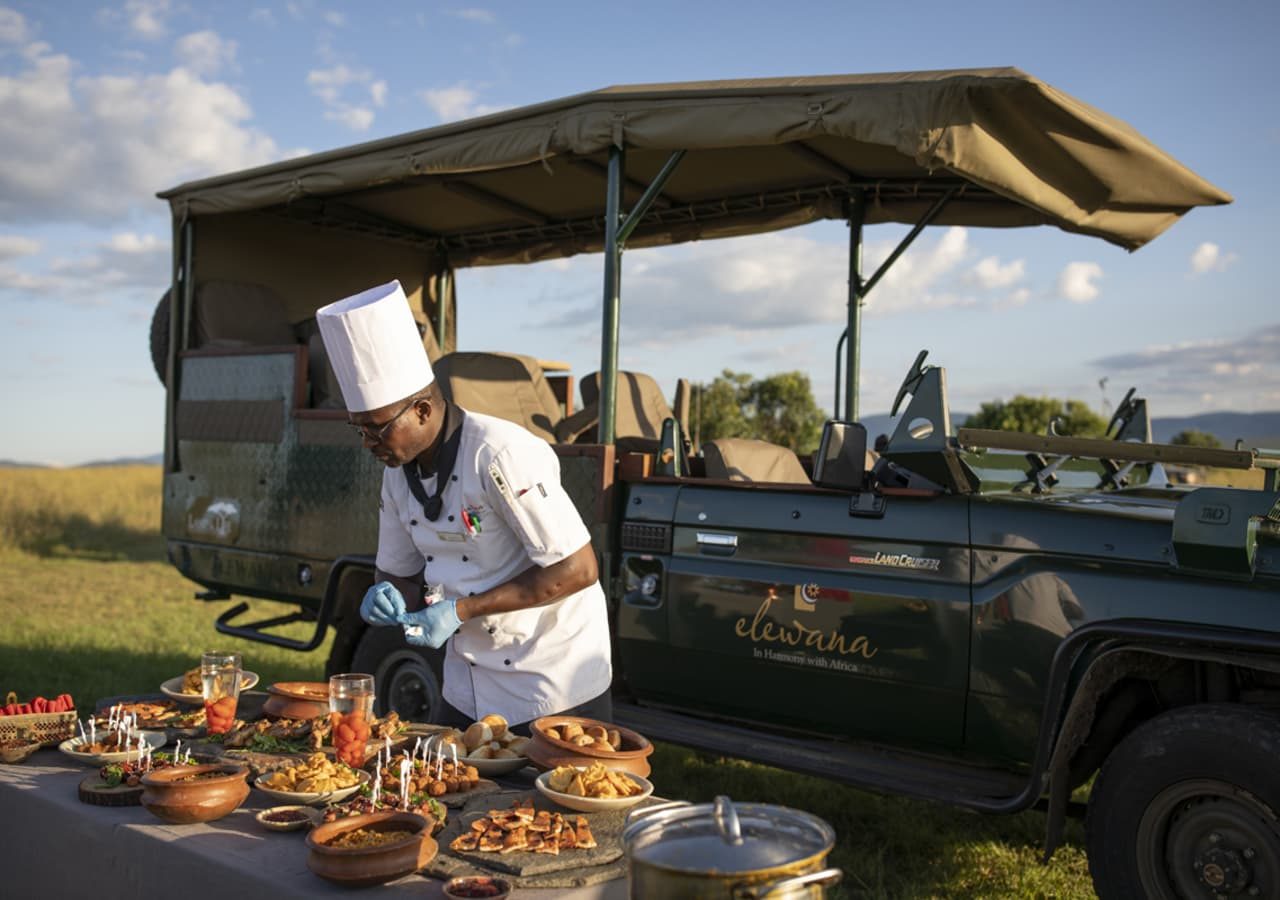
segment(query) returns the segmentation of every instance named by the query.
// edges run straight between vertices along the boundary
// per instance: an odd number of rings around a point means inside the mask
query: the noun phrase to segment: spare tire
[[[152,318],[150,329],[150,352],[154,368],[159,379],[162,384],[166,383],[167,362],[170,332],[170,290],[166,290],[159,301]]]

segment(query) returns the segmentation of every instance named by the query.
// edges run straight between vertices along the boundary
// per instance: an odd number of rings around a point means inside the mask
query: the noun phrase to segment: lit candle
[[[93,719],[91,717],[90,722],[90,744],[96,744],[96,729],[95,724]]]
[[[408,810],[410,787],[410,764],[408,758],[402,760],[400,770],[400,790],[402,802],[402,810]]]
[[[385,746],[388,762],[389,763],[391,759],[391,740],[389,734],[385,738]]]
[[[420,747],[422,743],[422,737],[416,738],[414,747],[411,756],[411,760],[415,760],[418,755]]]
[[[380,800],[381,788],[382,781],[381,776],[381,768],[379,767],[376,771],[371,798],[374,811],[376,810]]]
[[[177,739],[177,740],[173,758],[175,763],[176,764],[180,762],[181,748],[181,738]]]
[[[88,743],[88,737],[84,727],[83,721],[77,718],[77,724],[79,728],[81,738],[83,743]]]
[[[458,771],[458,758],[457,754],[456,745],[450,743],[450,746],[455,774],[456,777]]]

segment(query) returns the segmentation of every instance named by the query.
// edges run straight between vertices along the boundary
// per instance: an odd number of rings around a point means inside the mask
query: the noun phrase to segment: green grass
[[[165,561],[164,543],[159,534],[160,472],[155,466],[83,470],[0,470],[0,693],[13,689],[21,695],[73,693],[83,711],[101,697],[156,691],[160,682],[196,664],[201,650],[226,647],[242,652],[246,667],[258,672],[264,681],[321,678],[329,644],[308,655],[217,635],[212,622],[225,605],[206,605],[191,599],[196,588]],[[1068,823],[1065,842],[1047,867],[1038,861],[1045,817],[1036,811],[1005,817],[983,816],[935,804],[875,795],[819,779],[660,745],[652,758],[654,780],[663,795],[701,802],[723,793],[739,800],[782,804],[812,812],[831,823],[839,837],[829,863],[843,869],[846,877],[837,897],[864,898],[1092,898],[1079,823]],[[254,600],[263,613],[280,606]],[[301,624],[292,635],[310,633]]]

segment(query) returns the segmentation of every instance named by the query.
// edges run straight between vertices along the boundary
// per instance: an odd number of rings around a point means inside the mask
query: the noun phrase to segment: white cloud
[[[494,13],[486,9],[480,8],[463,8],[449,11],[449,14],[460,19],[480,24],[494,24],[497,19]]]
[[[326,23],[334,27],[343,27],[346,23],[346,18],[343,13],[335,11],[327,11],[322,14],[322,17]]]
[[[225,40],[212,30],[205,30],[184,35],[175,43],[175,55],[179,65],[183,65],[199,74],[210,75],[217,73],[224,65],[234,69],[236,60],[237,44],[234,40]]]
[[[246,126],[253,113],[247,103],[229,85],[206,81],[182,66],[166,73],[135,76],[73,76],[76,62],[43,46],[29,45],[26,69],[14,75],[0,76],[0,145],[5,148],[5,165],[0,167],[0,220],[101,220],[114,218],[134,208],[159,209],[153,193],[192,178],[261,164],[282,156],[274,141],[260,130]]]
[[[1117,354],[1095,360],[1092,364],[1109,373],[1118,372],[1130,373],[1138,387],[1138,393],[1149,398],[1159,395],[1161,402],[1154,408],[1205,408],[1255,410],[1275,409],[1280,395],[1280,371],[1274,363],[1280,356],[1280,324],[1270,324],[1239,337],[1212,338],[1149,346],[1139,351]]]
[[[1233,253],[1223,253],[1217,243],[1203,242],[1196,248],[1190,259],[1192,270],[1195,274],[1202,274],[1212,271],[1222,271],[1237,260],[1237,255]]]
[[[973,277],[980,286],[987,289],[991,289],[1008,287],[1022,280],[1025,274],[1025,261],[1020,259],[1002,265],[997,256],[988,256],[979,261],[972,270]]]
[[[146,39],[157,39],[164,36],[167,30],[166,20],[170,12],[169,0],[125,0],[124,12],[130,28],[137,34]]]
[[[0,261],[0,295],[7,293],[32,297],[52,298],[81,306],[106,306],[110,296],[122,293],[141,297],[149,301],[163,292],[170,276],[169,244],[155,235],[119,231],[79,256],[54,258],[42,271],[34,272],[19,269]]]
[[[0,7],[0,43],[20,44],[27,41],[30,34],[25,17],[19,12],[7,7]]]
[[[42,244],[38,241],[21,235],[0,235],[0,261],[33,255],[40,252]]]
[[[274,26],[276,22],[273,12],[268,8],[259,7],[252,10],[249,15],[249,20],[252,22],[269,26]]]
[[[1088,303],[1097,298],[1100,292],[1095,282],[1103,277],[1103,270],[1099,264],[1092,262],[1070,262],[1064,268],[1058,277],[1058,292],[1061,297],[1075,303]]]
[[[355,131],[365,131],[372,125],[375,115],[373,110],[364,104],[347,100],[348,89],[367,89],[373,103],[379,107],[385,102],[387,86],[385,81],[375,80],[371,70],[351,67],[345,64],[338,64],[328,68],[311,70],[307,76],[307,84],[326,107],[324,114],[325,119],[338,122]]]
[[[460,82],[448,87],[422,90],[417,94],[442,122],[456,121],[495,112],[504,107],[478,103],[478,92],[466,82]]]

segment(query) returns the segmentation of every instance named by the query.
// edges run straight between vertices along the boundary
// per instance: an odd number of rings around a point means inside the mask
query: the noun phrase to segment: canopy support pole
[[[601,355],[598,442],[602,444],[613,444],[615,439],[615,425],[619,329],[621,258],[622,248],[618,238],[621,222],[621,207],[625,165],[625,150],[616,146],[610,146],[608,160],[605,223],[602,346]]]
[[[848,208],[849,238],[847,324],[845,334],[847,335],[844,410],[844,421],[857,421],[860,362],[860,329],[862,308],[867,290],[863,282],[861,273],[863,242],[862,233],[865,220],[866,196],[865,191],[857,191],[851,196]]]
[[[847,369],[844,374],[844,420],[858,421],[858,394],[860,370],[860,334],[861,312],[866,297],[894,263],[936,218],[950,201],[964,189],[958,185],[950,188],[939,197],[899,243],[871,277],[864,282],[861,276],[863,243],[862,230],[865,221],[866,191],[857,191],[851,195],[848,211],[850,230],[848,324],[837,343],[836,383],[834,411],[838,418],[841,410],[841,382],[840,359],[841,343],[847,339]]]
[[[625,174],[625,151],[613,145],[609,152],[604,251],[604,304],[600,379],[598,441],[603,444],[613,444],[616,436],[616,400],[618,361],[621,258],[627,240],[647,212],[658,199],[665,185],[685,154],[684,149],[673,152],[627,216],[623,218],[621,211]]]
[[[176,472],[181,467],[178,455],[177,414],[180,373],[179,356],[187,348],[190,320],[194,298],[194,281],[192,274],[194,251],[194,223],[189,215],[174,229],[179,249],[174,255],[173,278],[169,295],[169,322],[168,351],[166,359],[166,374],[165,471]]]

